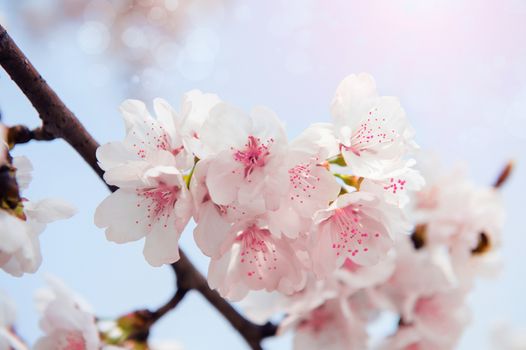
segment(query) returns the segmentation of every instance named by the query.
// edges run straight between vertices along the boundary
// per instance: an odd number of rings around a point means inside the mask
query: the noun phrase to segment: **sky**
[[[417,140],[423,149],[435,152],[449,166],[461,161],[466,163],[475,182],[481,185],[490,184],[506,161],[513,158],[517,165],[513,176],[502,192],[508,215],[502,244],[503,268],[497,279],[479,281],[469,299],[473,314],[471,323],[459,345],[459,349],[487,349],[489,333],[496,321],[504,320],[516,326],[526,325],[526,266],[524,262],[525,230],[522,220],[525,190],[523,184],[526,156],[526,2],[518,0],[426,0],[316,1],[312,0],[266,1],[229,1],[212,14],[195,18],[172,50],[162,50],[154,68],[132,70],[104,53],[104,29],[96,25],[86,26],[75,22],[53,25],[52,30],[31,31],[26,17],[6,0],[0,0],[0,20],[7,25],[12,36],[48,82],[100,143],[123,139],[124,129],[118,111],[119,104],[126,98],[145,98],[151,107],[151,98],[159,96],[178,106],[183,93],[193,88],[216,93],[225,100],[246,109],[258,104],[270,107],[284,120],[291,139],[312,122],[329,121],[329,105],[338,83],[349,73],[368,72],[375,77],[380,94],[398,96],[417,132]],[[41,237],[43,264],[36,274],[16,279],[0,273],[0,287],[14,298],[18,309],[18,331],[31,342],[40,335],[33,300],[34,290],[43,286],[46,273],[58,276],[87,299],[99,315],[116,316],[139,308],[159,306],[173,294],[174,282],[170,268],[151,268],[142,257],[142,242],[120,245],[107,242],[102,231],[93,225],[93,214],[96,207],[108,193],[105,187],[78,155],[63,141],[18,145],[13,154],[29,156],[34,166],[34,180],[24,196],[34,200],[50,197],[66,198],[80,210],[71,220],[51,224]],[[198,295],[193,293],[155,327],[152,337],[176,339],[187,349],[221,348],[243,349],[243,341],[218,314]],[[39,126],[38,116],[24,96],[4,72],[0,70],[0,105],[5,123]],[[190,225],[183,235],[181,245],[200,269],[206,272],[207,260],[194,245]],[[268,349],[290,349],[290,335],[264,343]]]

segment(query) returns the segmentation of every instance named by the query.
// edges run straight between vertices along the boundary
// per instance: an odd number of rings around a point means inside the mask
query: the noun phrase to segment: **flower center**
[[[82,335],[78,332],[76,332],[70,331],[72,332],[67,332],[63,337],[60,342],[59,349],[62,350],[84,350],[86,349],[86,345]]]
[[[365,253],[369,251],[369,247],[358,248],[363,245],[365,240],[371,237],[377,238],[381,235],[377,232],[371,232],[363,225],[360,204],[356,205],[358,206],[351,205],[336,210],[332,218],[333,222],[336,226],[336,234],[333,240],[332,248],[336,251],[336,255],[339,256],[342,254],[351,254],[351,256],[355,256],[361,251]]]
[[[178,198],[180,190],[179,186],[171,186],[161,183],[157,187],[151,188],[142,188],[136,190],[138,197],[137,207],[146,206],[147,210],[147,215],[148,225],[150,228],[155,221],[159,222],[164,221],[164,227],[167,227],[167,222],[171,215]],[[138,224],[139,220],[135,222]]]
[[[378,153],[377,152],[376,148],[383,145],[394,142],[398,135],[395,129],[389,129],[386,123],[386,118],[377,115],[378,111],[375,109],[371,111],[370,110],[368,118],[363,121],[356,130],[352,133],[350,146],[340,145],[340,147],[352,152],[357,156],[359,156],[364,152],[368,152],[374,154]]]
[[[267,159],[270,154],[270,144],[274,142],[272,138],[268,140],[266,144],[262,143],[260,138],[257,138],[253,136],[249,136],[247,142],[244,146],[244,150],[236,150],[234,153],[234,159],[238,162],[242,164],[244,169],[244,177],[247,178],[256,168],[265,166]]]
[[[303,203],[305,196],[310,199],[311,195],[310,192],[316,190],[318,182],[320,181],[320,177],[312,175],[312,168],[313,164],[308,162],[299,164],[292,168],[288,170],[289,177],[289,181],[292,186],[291,196],[290,199],[293,200],[297,199],[301,203]]]

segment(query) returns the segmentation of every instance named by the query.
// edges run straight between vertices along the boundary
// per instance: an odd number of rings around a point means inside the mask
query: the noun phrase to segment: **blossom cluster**
[[[68,26],[77,32],[75,36],[79,49],[92,56],[105,56],[110,59],[116,60],[122,81],[129,89],[130,93],[149,96],[151,91],[170,84],[168,77],[178,73],[188,80],[200,80],[210,74],[217,58],[219,39],[213,30],[224,21],[221,14],[232,4],[229,0],[121,0],[117,1],[99,0],[48,0],[44,2],[12,2],[7,5],[13,12],[17,12],[26,25],[25,30],[36,39],[45,36],[56,36],[60,29]],[[110,67],[100,63],[94,67],[97,73],[92,82],[97,86],[105,85],[113,78]],[[204,19],[213,19],[213,23],[203,27]],[[6,17],[2,24],[10,24]]]
[[[193,91],[184,96],[179,113],[163,100],[154,100],[155,118],[141,101],[129,100],[120,107],[127,127],[124,141],[105,144],[96,152],[100,165],[105,171],[105,181],[120,188],[102,202],[95,213],[95,224],[105,229],[108,240],[121,243],[145,238],[144,256],[154,267],[179,260],[178,241],[188,221],[193,217],[195,243],[209,257],[208,284],[229,300],[248,302],[256,294],[264,294],[269,302],[256,302],[265,310],[252,310],[257,320],[265,321],[275,313],[287,315],[280,330],[296,329],[295,348],[365,348],[368,343],[366,326],[385,311],[399,315],[399,329],[386,340],[385,348],[405,349],[412,347],[447,349],[455,345],[470,316],[464,301],[475,277],[495,264],[503,211],[498,192],[492,188],[476,188],[457,173],[440,177],[436,164],[428,166],[427,185],[420,171],[426,167],[426,161],[417,166],[414,133],[397,98],[378,95],[373,77],[365,74],[347,76],[339,85],[331,105],[332,123],[313,124],[293,140],[288,140],[283,126],[274,112],[264,107],[255,107],[248,113],[223,101],[216,95]]]
[[[129,99],[120,107],[127,127],[124,141],[105,144],[98,149],[97,157],[107,183],[120,188],[101,203],[95,214],[95,224],[106,229],[107,239],[120,243],[145,238],[144,254],[147,261],[154,266],[176,262],[179,258],[178,239],[191,217],[195,220],[194,238],[201,251],[211,258],[208,274],[209,285],[231,300],[240,300],[251,290],[278,291],[288,295],[303,289],[311,272],[321,279],[330,276],[348,260],[361,266],[377,265],[393,246],[397,236],[407,234],[411,228],[402,210],[410,191],[421,186],[424,180],[414,168],[415,161],[409,156],[417,147],[413,140],[413,132],[397,99],[377,96],[374,80],[366,74],[348,76],[338,87],[332,106],[334,124],[314,124],[295,139],[288,141],[283,125],[272,110],[258,106],[247,113],[221,100],[215,95],[192,91],[184,95],[181,112],[177,112],[164,100],[154,100],[155,118],[150,115],[144,103]]]
[[[69,218],[75,214],[76,210],[72,205],[60,199],[54,198],[48,198],[37,201],[31,201],[20,195],[20,191],[25,190],[32,179],[31,172],[33,168],[29,159],[23,156],[13,158],[8,161],[9,156],[6,152],[4,158],[0,165],[2,179],[0,201],[0,268],[14,276],[21,276],[25,273],[34,273],[40,266],[42,259],[40,248],[39,237],[49,223],[59,220]]]
[[[43,334],[31,348],[35,350],[123,350],[127,349],[180,350],[180,344],[173,341],[165,341],[151,342],[147,345],[142,342],[135,342],[126,338],[133,329],[133,315],[126,315],[114,321],[96,318],[90,305],[83,298],[72,291],[60,280],[51,276],[47,276],[48,287],[38,290],[35,294],[35,303],[40,316],[40,324]],[[16,315],[14,302],[6,295],[0,291],[0,350],[27,350],[28,346],[23,342],[15,331]]]
[[[184,94],[179,112],[163,99],[153,100],[154,116],[143,102],[129,99],[120,106],[126,129],[125,140],[107,143],[98,148],[96,156],[107,183],[117,189],[97,206],[94,220],[111,242],[124,243],[144,239],[144,258],[153,266],[176,263],[180,259],[179,240],[192,218],[194,240],[201,252],[209,258],[208,285],[229,301],[239,301],[256,324],[282,315],[278,333],[294,331],[294,349],[447,349],[454,348],[470,318],[466,298],[477,278],[494,274],[499,268],[498,246],[505,213],[497,188],[474,186],[460,169],[444,174],[431,156],[422,156],[414,139],[415,134],[397,98],[379,95],[372,77],[364,73],[346,77],[338,86],[331,105],[332,123],[314,123],[290,141],[276,113],[260,105],[246,112],[220,99],[217,95],[194,90]],[[34,203],[15,196],[2,198],[0,216],[0,267],[14,275],[35,271],[40,263],[38,236],[47,223],[73,215],[72,207],[54,199]],[[37,343],[42,349],[59,348],[64,344],[80,344],[78,349],[98,349],[117,344],[114,331],[101,331],[92,313],[68,294],[60,283],[52,282],[54,297],[43,308],[42,328],[47,335]],[[26,158],[14,158],[4,157],[20,191],[29,183],[31,166]],[[386,314],[397,317],[396,327],[379,342],[368,334],[368,327]]]
[[[349,260],[329,278],[322,280],[312,279],[305,289],[292,295],[253,293],[243,301],[243,305],[250,317],[256,322],[262,322],[277,314],[287,315],[280,327],[280,333],[290,330],[295,330],[294,349],[362,349],[366,348],[407,350],[412,349],[454,349],[470,319],[470,311],[465,300],[477,277],[492,277],[498,270],[500,266],[498,250],[503,217],[502,203],[497,189],[489,187],[478,188],[468,181],[459,169],[450,173],[440,173],[438,163],[422,164],[422,173],[426,175],[427,184],[420,190],[412,195],[405,213],[414,226],[411,235],[400,235],[395,239],[394,246],[379,263],[373,266],[363,266]],[[399,321],[393,323],[391,332],[380,342],[368,333],[368,327],[386,315],[393,316]]]

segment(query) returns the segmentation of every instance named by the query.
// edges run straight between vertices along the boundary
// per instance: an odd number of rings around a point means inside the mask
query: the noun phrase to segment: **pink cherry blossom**
[[[251,208],[244,208],[240,204],[235,202],[227,205],[221,205],[213,202],[207,187],[206,180],[209,173],[209,168],[210,160],[205,159],[198,162],[195,167],[190,185],[190,189],[194,204],[194,218],[197,224],[194,230],[194,238],[197,245],[205,255],[216,258],[220,257],[223,252],[222,246],[229,240],[232,225],[239,222],[253,217],[263,213],[263,211],[252,211]]]
[[[209,171],[206,182],[212,201],[220,205],[227,205],[236,202],[245,207],[258,207],[270,210],[278,210],[280,195],[286,190],[287,182],[286,170],[283,166],[283,158],[286,151],[286,139],[283,127],[273,112],[263,107],[254,108],[248,117],[243,111],[221,102],[211,110],[209,118],[204,123],[200,134],[204,146],[208,153],[206,159],[210,160]]]
[[[441,343],[435,343],[431,340],[427,339],[413,326],[404,325],[399,327],[395,334],[386,338],[378,348],[378,350],[439,350],[454,349],[454,347],[446,347]]]
[[[267,228],[259,226],[257,222],[250,220],[233,226],[229,234],[230,238],[223,245],[224,252],[220,258],[212,258],[208,273],[208,280],[210,287],[218,290],[221,295],[232,300],[240,300],[251,290],[259,290],[264,289],[269,292],[276,290],[285,294],[290,294],[303,288],[306,280],[306,274],[300,259],[286,237],[277,238],[273,236]]]
[[[413,167],[415,161],[409,160],[405,167],[389,172],[389,177],[379,180],[365,179],[361,182],[360,189],[367,192],[371,192],[383,197],[385,201],[404,209],[414,195],[414,193],[422,189],[425,184],[423,176]]]
[[[342,289],[337,280],[333,279],[320,280],[315,278],[312,274],[308,274],[305,286],[300,290],[289,295],[286,295],[277,291],[269,293],[264,290],[260,291],[252,291],[242,300],[240,304],[250,319],[254,322],[263,324],[269,320],[273,316],[283,314],[289,314],[298,315],[310,310],[313,310],[321,305],[330,299],[336,298],[342,294]],[[282,326],[281,332],[286,331]]]
[[[321,145],[317,144],[315,139],[310,138],[310,133],[306,133],[291,142],[284,162],[288,173],[288,189],[282,193],[280,205],[278,210],[268,212],[270,228],[274,234],[279,235],[284,234],[290,238],[297,238],[300,234],[309,232],[315,212],[327,208],[330,202],[334,201],[340,193],[341,186],[328,168],[327,161],[327,150]]]
[[[412,318],[403,321],[414,325],[417,330],[427,339],[431,340],[435,343],[442,344],[446,348],[451,347],[459,340],[462,333],[470,318],[469,311],[465,302],[465,295],[462,291],[456,290],[451,292],[439,293],[426,297],[419,298],[416,303],[414,308]],[[447,338],[443,336],[447,334]]]
[[[385,283],[392,274],[395,268],[395,252],[390,252],[391,254],[388,253],[385,258],[380,261],[376,264],[371,266],[364,266],[354,263],[351,259],[347,258],[341,268],[335,271],[335,277],[353,291],[356,291],[365,288],[370,288]]]
[[[40,326],[45,335],[38,339],[34,347],[35,350],[95,350],[99,349],[100,343],[98,332],[93,314],[88,310],[84,301],[70,292],[61,282],[55,279],[48,279],[49,288],[39,292],[36,297],[37,305],[42,314]]]
[[[295,329],[293,348],[298,350],[301,349],[329,349],[333,350],[348,349],[365,349],[368,339],[364,322],[355,316],[347,300],[343,298],[334,298],[326,301],[326,302],[310,311],[306,311],[302,314],[291,314],[282,323],[282,327],[293,328]]]
[[[321,276],[326,276],[343,265],[347,258],[360,265],[372,265],[381,260],[393,245],[393,239],[396,235],[404,233],[404,224],[399,216],[399,208],[382,202],[380,198],[370,193],[360,191],[345,194],[337,198],[328,208],[317,213],[315,219],[316,226],[313,233],[312,256],[314,263],[314,271]],[[400,222],[395,222],[396,218]]]
[[[104,179],[109,184],[121,187],[140,181],[143,171],[153,164],[177,167],[181,171],[189,169],[193,164],[193,155],[184,148],[182,136],[179,131],[181,122],[180,117],[165,100],[157,99],[153,103],[158,119],[152,117],[143,102],[136,100],[127,100],[121,106],[121,111],[126,127],[126,136],[123,142],[111,142],[101,146],[97,150],[97,158],[101,167],[105,172]]]
[[[471,281],[475,275],[485,274],[489,276],[499,269],[500,264],[496,248],[500,245],[501,233],[504,222],[504,209],[501,195],[497,190],[491,187],[477,186],[468,180],[464,169],[459,167],[448,173],[441,172],[436,162],[427,162],[431,164],[424,163],[424,173],[428,179],[426,186],[414,196],[413,203],[410,212],[413,221],[425,227],[426,241],[425,248],[446,247],[451,251],[451,258],[455,268],[465,282]]]
[[[106,198],[98,207],[95,214],[95,224],[99,227],[106,228],[106,235],[109,240],[119,243],[123,243],[140,239],[145,237],[144,256],[151,265],[158,266],[175,262],[179,259],[178,241],[181,234],[192,214],[192,199],[182,175],[175,167],[161,166],[156,166],[144,171],[139,183],[121,188]]]
[[[392,310],[406,317],[410,317],[414,309],[416,301],[421,298],[426,297],[438,292],[444,292],[452,289],[458,286],[457,276],[455,275],[448,253],[437,249],[432,251],[414,249],[408,237],[401,237],[396,243],[396,255],[395,268],[388,280],[377,288],[381,295],[377,294],[378,300],[383,299],[380,303],[383,308]]]
[[[357,176],[380,180],[390,177],[389,172],[407,166],[407,154],[417,147],[413,140],[414,133],[407,120],[404,111],[395,97],[378,97],[374,80],[370,75],[362,73],[358,75],[350,75],[343,80],[338,87],[331,108],[335,123],[335,135],[339,142],[341,153],[352,173]]]

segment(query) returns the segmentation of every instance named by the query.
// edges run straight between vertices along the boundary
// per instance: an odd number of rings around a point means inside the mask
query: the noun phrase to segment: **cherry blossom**
[[[499,254],[496,250],[500,244],[502,227],[504,222],[504,209],[500,193],[495,188],[478,186],[468,180],[465,169],[457,167],[449,173],[438,171],[439,167],[436,161],[423,162],[423,172],[429,180],[425,187],[414,196],[413,203],[410,212],[412,219],[423,228],[426,238],[425,249],[434,249],[438,247],[445,247],[449,248],[453,265],[465,283],[472,280],[475,275],[493,275],[498,271],[500,264]]]
[[[346,299],[338,298],[334,298],[328,300],[321,305],[313,309],[302,314],[290,315],[281,324],[281,333],[287,328],[295,328],[295,333],[293,347],[295,349],[329,349],[333,350],[346,349],[361,349],[365,348],[368,340],[364,322],[357,318]]]
[[[395,334],[385,339],[382,344],[377,348],[380,350],[418,350],[423,349],[436,350],[453,349],[453,347],[446,347],[441,343],[435,343],[431,340],[426,338],[413,326],[402,325],[404,326],[399,327]]]
[[[107,183],[120,187],[137,180],[143,170],[153,163],[176,167],[181,170],[185,170],[193,166],[193,156],[183,147],[182,135],[178,132],[181,122],[181,116],[175,112],[167,102],[157,98],[154,102],[154,109],[158,118],[153,118],[142,101],[130,100],[123,102],[120,108],[126,127],[126,136],[123,142],[111,142],[101,146],[97,150],[97,158],[101,167],[105,172],[104,177]]]
[[[335,122],[335,135],[339,143],[342,155],[351,171],[356,176],[379,180],[391,177],[391,172],[407,166],[407,155],[418,146],[413,140],[414,132],[406,118],[405,113],[397,99],[393,97],[381,97],[377,95],[374,79],[369,75],[363,73],[358,75],[351,75],[345,78],[337,88],[331,109]]]
[[[343,265],[347,258],[360,265],[372,265],[381,260],[393,245],[393,240],[396,235],[405,233],[407,228],[401,217],[395,217],[400,214],[398,208],[382,202],[380,198],[370,193],[360,191],[345,194],[337,198],[328,208],[317,213],[315,219],[316,228],[314,232],[312,252],[314,264],[314,271],[324,277]]]
[[[48,198],[36,202],[25,200],[19,203],[17,208],[11,211],[0,209],[0,267],[5,271],[14,276],[21,276],[25,273],[34,273],[40,266],[42,259],[40,248],[39,236],[45,229],[48,223],[69,218],[75,214],[76,210],[68,203],[60,199]],[[16,170],[16,179],[20,190],[26,189],[31,179],[32,164],[26,157],[15,157],[12,162]]]
[[[203,149],[203,144],[200,135],[202,126],[208,118],[213,107],[222,101],[220,99],[217,95],[209,93],[204,93],[198,90],[192,90],[183,95],[181,118],[180,116],[181,121],[179,126],[185,148],[191,152],[198,158],[206,158],[206,150]]]
[[[320,306],[326,301],[337,297],[342,294],[342,289],[336,279],[330,279],[322,280],[316,279],[312,274],[308,274],[305,286],[300,290],[289,295],[286,295],[277,291],[272,292],[260,291],[252,291],[239,303],[249,318],[254,322],[263,324],[273,316],[281,314],[300,314],[308,310],[312,310]]]
[[[182,175],[175,167],[163,166],[154,166],[144,171],[140,180],[132,186],[122,187],[105,199],[98,207],[95,214],[95,224],[100,228],[106,227],[106,236],[109,240],[119,243],[134,241],[145,237],[144,256],[151,265],[158,266],[175,262],[179,259],[178,241],[181,234],[192,214],[192,199]]]
[[[288,175],[288,189],[283,192],[280,205],[278,210],[268,212],[271,231],[279,237],[282,233],[290,238],[297,238],[300,234],[309,232],[312,225],[312,218],[317,211],[327,208],[330,202],[334,201],[340,193],[341,186],[330,171],[326,162],[328,151],[313,140],[307,132],[291,142],[284,162]]]
[[[95,322],[95,318],[88,308],[86,302],[81,299],[66,288],[61,281],[53,278],[48,278],[49,288],[39,291],[36,296],[37,307],[41,313],[40,327],[44,333],[42,337],[38,339],[34,347],[35,350],[99,350],[100,342],[97,327]]]
[[[14,302],[7,294],[0,290],[0,350],[8,350],[12,349],[17,350],[27,350],[28,348],[18,337],[14,332],[13,328],[16,316],[16,312]]]
[[[411,324],[427,339],[431,339],[435,344],[442,344],[444,348],[451,348],[459,339],[470,318],[469,311],[465,302],[465,296],[462,291],[456,290],[451,292],[439,293],[426,297],[419,298],[416,303],[414,308],[412,318],[402,320]],[[447,333],[447,337],[443,336]]]
[[[140,100],[126,100],[121,106],[126,132],[124,140],[105,144],[96,151],[106,182],[117,189],[100,203],[95,212],[94,223],[105,230],[107,239],[120,244],[145,238],[143,254],[153,267],[179,261],[179,239],[192,217],[196,225],[192,233],[198,249],[209,258],[207,284],[229,301],[239,301],[252,321],[262,324],[281,316],[278,335],[292,329],[295,349],[363,349],[379,343],[381,349],[454,349],[471,316],[466,301],[476,279],[497,272],[499,264],[499,247],[504,216],[501,196],[495,188],[473,185],[462,172],[441,173],[425,154],[422,161],[415,157],[414,133],[397,98],[378,96],[373,78],[365,74],[347,76],[339,85],[331,107],[334,123],[314,123],[289,142],[284,127],[273,111],[257,106],[247,113],[220,100],[219,96],[193,89],[184,95],[179,113],[163,99],[153,100],[154,117]],[[115,320],[96,323],[92,312],[59,282],[52,280],[50,290],[41,301],[43,337],[37,341],[35,349],[118,349],[119,341],[103,344],[109,339],[128,339],[122,322],[137,314],[132,313]],[[14,275],[35,271],[41,262],[38,237],[48,222],[72,215],[70,207],[53,199],[33,202],[24,199],[0,211],[0,267]],[[368,326],[388,315],[398,320],[384,339],[369,339]],[[23,158],[12,160],[20,190],[26,188],[30,180],[30,164]],[[8,341],[13,319],[0,315],[0,341]]]
[[[245,207],[262,208],[269,210],[275,210],[279,208],[280,196],[286,190],[287,182],[287,174],[283,164],[283,158],[286,152],[287,141],[283,127],[273,112],[263,107],[255,107],[248,117],[243,111],[224,103],[218,103],[210,112],[208,119],[204,122],[200,133],[203,145],[210,163],[206,182],[212,201],[220,205],[227,205],[237,202]]]
[[[396,349],[402,350],[425,349],[437,350],[440,349],[454,349],[462,333],[470,318],[468,309],[463,294],[457,291],[449,293],[441,293],[431,296],[419,299],[415,306],[413,316],[410,320],[402,319],[401,324],[396,333],[385,340],[379,349]]]
[[[225,251],[219,258],[213,258],[210,263],[208,274],[208,280],[210,287],[218,290],[221,295],[232,300],[240,300],[251,290],[259,290],[264,289],[269,292],[277,290],[285,294],[290,294],[303,288],[306,281],[306,275],[303,265],[288,238],[284,237],[278,238],[272,235],[268,229],[259,225],[257,221],[247,220],[232,226],[228,240],[224,243]]]
[[[345,286],[354,291],[357,291],[364,288],[368,288],[380,285],[386,282],[392,274],[396,266],[395,261],[395,253],[391,251],[387,254],[386,258],[371,266],[362,266],[354,263],[351,259],[347,258],[341,268],[336,270],[334,274],[336,278],[345,284]]]
[[[209,171],[210,160],[201,160],[196,165],[190,185],[190,189],[194,203],[194,218],[197,224],[194,230],[194,238],[197,245],[205,255],[216,258],[220,257],[224,251],[223,245],[229,240],[230,232],[233,224],[238,223],[243,220],[249,219],[265,212],[258,210],[251,210],[252,208],[244,208],[239,203],[235,202],[225,205],[216,204],[212,200],[206,182]]]
[[[439,251],[415,250],[407,237],[402,237],[396,243],[396,254],[395,267],[388,279],[376,289],[382,294],[376,294],[377,300],[380,304],[382,308],[393,310],[403,316],[410,317],[417,301],[420,298],[429,296],[437,292],[446,292],[458,286],[458,282],[457,277],[454,273],[452,265],[448,255],[443,251]]]

